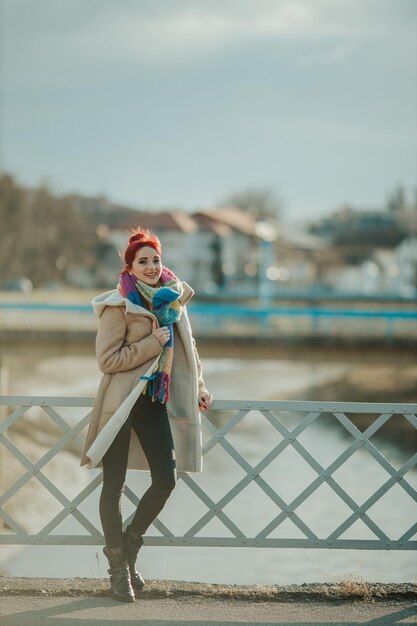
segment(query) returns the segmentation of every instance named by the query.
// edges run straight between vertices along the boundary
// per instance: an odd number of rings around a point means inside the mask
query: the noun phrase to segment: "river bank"
[[[393,364],[379,363],[358,365],[353,369],[346,372],[338,379],[322,385],[314,385],[305,391],[308,399],[333,402],[340,401],[342,397],[348,402],[397,403],[417,403],[417,363],[403,362]]]

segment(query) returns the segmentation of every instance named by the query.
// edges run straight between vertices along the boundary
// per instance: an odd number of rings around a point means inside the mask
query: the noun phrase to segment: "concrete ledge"
[[[316,583],[299,585],[275,586],[228,585],[175,581],[149,580],[140,597],[150,599],[170,597],[175,598],[187,596],[197,596],[205,598],[218,598],[236,600],[295,602],[359,600],[371,602],[417,600],[417,584],[409,583],[369,583],[349,579],[338,583]],[[66,579],[10,577],[0,576],[0,596],[65,596],[69,597],[96,596],[108,596],[108,579],[80,578],[72,578]]]

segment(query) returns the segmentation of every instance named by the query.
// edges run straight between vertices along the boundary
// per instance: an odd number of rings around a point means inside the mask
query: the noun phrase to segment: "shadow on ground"
[[[345,602],[331,603],[301,602],[297,603],[238,601],[231,600],[191,599],[140,600],[131,604],[122,604],[106,597],[71,598],[53,597],[3,597],[0,611],[2,626],[103,626],[116,626],[137,624],[143,626],[226,626],[234,624],[265,626],[277,625],[284,626],[354,626],[358,625],[375,626],[410,626],[417,623],[417,605],[384,603],[350,603]]]

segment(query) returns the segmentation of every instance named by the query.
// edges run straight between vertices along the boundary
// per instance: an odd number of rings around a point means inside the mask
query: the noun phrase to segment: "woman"
[[[210,408],[212,397],[204,385],[201,368],[186,310],[186,304],[195,292],[162,264],[160,240],[151,232],[139,227],[130,239],[124,254],[125,266],[121,273],[118,288],[98,296],[91,302],[100,322],[96,342],[98,365],[103,374],[91,417],[81,465],[103,466],[103,485],[100,500],[100,514],[106,545],[103,551],[108,559],[112,596],[119,601],[134,601],[134,589],[140,591],[144,585],[142,577],[135,569],[136,558],[145,532],[164,506],[176,483],[176,470],[196,472],[202,470],[200,409]],[[122,528],[121,500],[127,468],[151,470],[151,485],[141,499],[131,522],[124,532]]]

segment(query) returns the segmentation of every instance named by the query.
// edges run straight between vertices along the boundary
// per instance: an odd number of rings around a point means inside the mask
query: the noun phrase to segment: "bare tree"
[[[407,205],[406,191],[403,185],[399,184],[389,195],[386,202],[386,207],[393,215],[397,214],[406,209]]]
[[[0,248],[0,283],[23,277],[30,279],[35,287],[56,280],[64,282],[66,266],[73,262],[84,264],[92,263],[92,249],[97,239],[94,226],[82,211],[76,208],[68,198],[55,197],[44,184],[36,189],[27,189],[18,184],[9,174],[0,176],[0,222],[2,226],[3,244]]]
[[[218,206],[228,205],[237,207],[254,215],[257,220],[266,220],[279,221],[283,210],[283,202],[271,189],[265,188],[249,188],[227,195]]]

